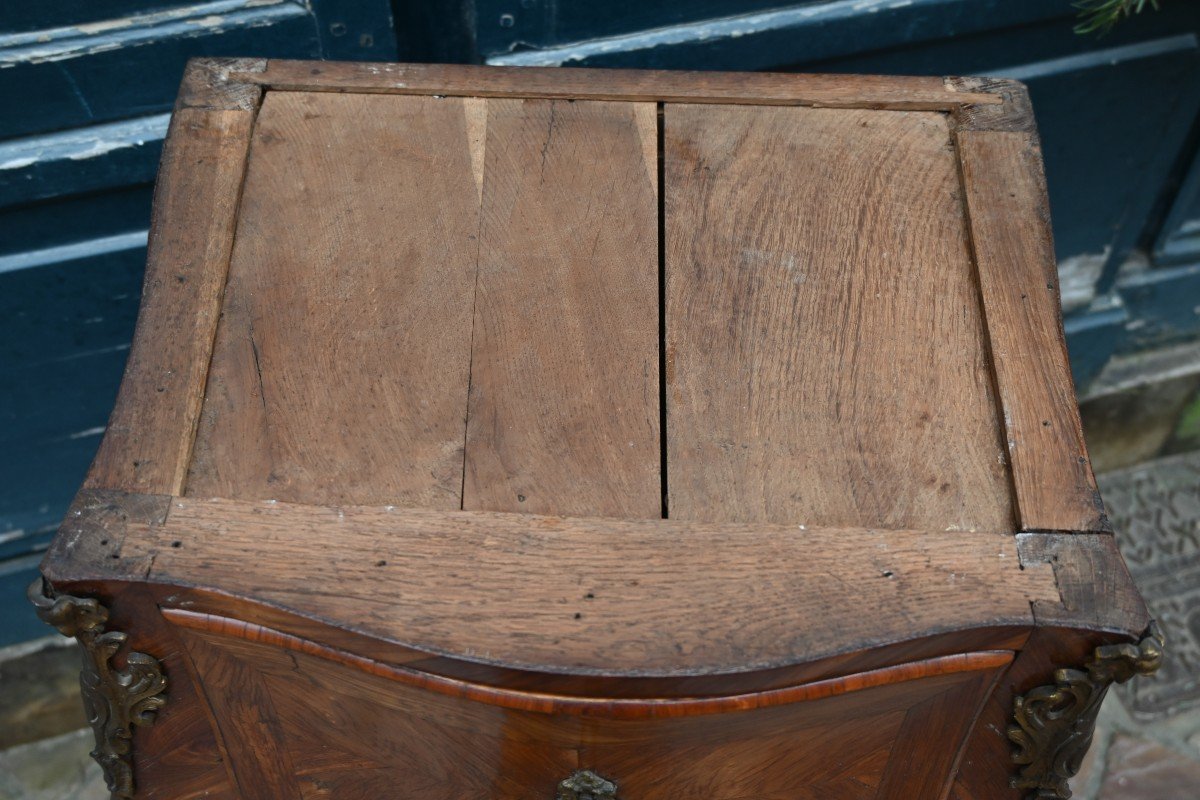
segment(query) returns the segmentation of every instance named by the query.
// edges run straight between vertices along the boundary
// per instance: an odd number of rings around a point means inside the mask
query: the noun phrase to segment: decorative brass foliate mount
[[[617,800],[616,796],[617,786],[588,770],[581,770],[574,773],[559,784],[556,800]]]
[[[36,608],[40,619],[59,630],[63,635],[76,638],[83,648],[84,662],[80,677],[81,688],[86,714],[95,734],[96,746],[91,755],[101,765],[112,800],[132,800],[134,789],[131,750],[133,725],[151,725],[157,711],[164,706],[167,680],[157,659],[143,653],[129,652],[125,655],[123,668],[118,668],[111,662],[127,639],[126,633],[105,630],[110,611],[94,599],[56,594],[40,576],[28,589],[27,596]]]
[[[1021,767],[1019,775],[1010,781],[1013,788],[1031,790],[1025,800],[1065,800],[1072,795],[1067,781],[1077,773],[1092,741],[1097,716],[1109,686],[1114,683],[1123,683],[1138,675],[1151,675],[1157,671],[1163,659],[1165,640],[1156,623],[1152,622],[1137,645],[1127,643],[1098,647],[1082,670],[1064,668],[1055,671],[1055,684],[1040,686],[1017,698],[1014,703],[1015,723],[1009,726],[1007,736],[1017,746],[1012,758]]]

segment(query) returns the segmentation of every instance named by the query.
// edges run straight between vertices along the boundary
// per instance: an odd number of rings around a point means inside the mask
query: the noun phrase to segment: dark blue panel
[[[1200,261],[1200,157],[1195,157],[1175,199],[1168,218],[1155,245],[1155,262],[1169,264],[1187,261],[1193,262]]]
[[[117,19],[194,5],[196,0],[104,0],[100,3],[95,0],[5,0],[0,18],[0,31],[5,33],[30,31],[50,27],[70,26],[110,19]]]
[[[444,63],[479,63],[481,59],[476,42],[476,26],[475,9],[471,3],[460,0],[394,0],[394,14],[400,59],[404,61]]]
[[[1150,269],[1122,279],[1116,286],[1127,307],[1131,321],[1127,328],[1127,338],[1121,349],[1130,351],[1182,341],[1200,335],[1200,263],[1186,266]]]
[[[997,29],[1040,20],[1059,18],[1069,32],[1072,11],[1069,5],[1036,0],[913,0],[904,4],[889,0],[834,0],[681,25],[534,50],[507,52],[516,43],[483,53],[488,63],[505,64],[755,70],[776,68],[952,37],[976,31]],[[611,4],[597,4],[599,12]],[[480,20],[481,39],[485,28]]]
[[[336,60],[365,60],[388,61],[397,59],[396,39],[394,31],[389,0],[310,0],[317,22],[323,57]]]
[[[1107,277],[1102,275],[1097,288],[1102,294],[1110,288],[1116,269],[1153,223],[1152,214],[1181,154],[1183,144],[1200,105],[1200,54],[1195,36],[1190,34],[1141,44],[1109,49],[1061,61],[1000,70],[1028,82],[1042,136],[1059,259],[1086,253],[1109,253]]]
[[[96,125],[85,128],[0,142],[0,208],[67,195],[74,195],[153,181],[170,115],[164,114]]]
[[[0,115],[0,137],[12,137],[170,111],[187,59],[199,55],[230,56],[257,55],[313,57],[322,55],[316,25],[306,5],[282,1],[260,6],[248,2],[208,3],[190,7],[195,15],[182,19],[171,17],[95,33],[87,29],[60,29],[46,42],[42,31],[0,38],[0,107],[22,111]],[[215,7],[237,7],[213,14]]]
[[[135,320],[145,256],[144,248],[133,247],[101,255],[0,273],[0,314],[6,323],[0,345],[0,445],[5,457],[0,462],[0,532],[16,530],[36,532],[58,523],[94,452],[115,398]],[[98,250],[94,242],[83,249]]]
[[[54,630],[40,621],[26,598],[26,590],[37,574],[37,565],[41,557],[33,556],[20,559],[0,562],[0,646],[56,634]]]
[[[306,58],[326,57],[389,60],[397,56],[387,0],[316,0],[311,4],[293,0],[216,0],[146,16],[106,21],[102,27],[75,27],[0,35],[0,107],[21,111],[0,115],[0,139],[170,111],[186,61],[193,56],[256,56]]]
[[[144,267],[144,231],[100,241],[92,240],[75,245],[88,256],[71,261],[60,261],[35,268],[13,270],[0,273],[0,317],[4,322],[3,335],[0,339],[0,373],[12,380],[28,374],[28,370],[54,364],[66,368],[87,354],[129,344],[136,316]],[[0,441],[10,440],[9,431],[0,426]],[[112,252],[97,254],[101,250],[114,247],[114,239],[117,246]]]
[[[650,29],[696,22],[705,23],[715,18],[766,11],[784,5],[778,0],[661,0],[647,3],[642,0],[609,0],[605,2],[577,2],[557,0],[475,0],[474,15],[478,29],[478,43],[482,53],[499,54],[590,39],[645,31]],[[822,0],[810,0],[792,4],[807,7],[826,5]]]
[[[1078,393],[1083,393],[1095,377],[1099,374],[1113,354],[1121,348],[1129,315],[1123,306],[1115,306],[1099,310],[1091,310],[1066,317],[1064,324],[1073,377]]]
[[[63,198],[0,210],[0,273],[16,268],[13,262],[46,264],[65,259],[54,255],[53,248],[78,242],[100,239],[148,229],[150,216],[152,188],[148,183],[98,193]],[[25,253],[13,259],[7,256]],[[0,327],[0,338],[5,335]]]

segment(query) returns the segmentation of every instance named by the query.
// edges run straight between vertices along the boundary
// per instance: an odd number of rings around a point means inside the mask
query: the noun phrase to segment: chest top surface
[[[1039,151],[1023,89],[1016,84],[956,79],[663,73],[240,61],[195,64],[181,94],[160,171],[143,310],[122,394],[87,485],[143,493],[329,505],[373,505],[587,517],[791,524],[940,531],[1097,530],[1105,528],[1080,429],[1063,342]]]

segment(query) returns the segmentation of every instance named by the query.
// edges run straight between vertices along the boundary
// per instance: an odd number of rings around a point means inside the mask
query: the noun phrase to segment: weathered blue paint
[[[136,184],[152,182],[170,117],[169,112],[155,115],[73,129],[57,133],[26,137],[0,142],[0,208],[62,196],[118,188]]]
[[[47,636],[47,628],[34,614],[25,608],[28,604],[25,595],[25,591],[36,573],[37,565],[41,557],[40,553],[10,560],[0,560],[0,613],[4,613],[4,620],[0,627],[0,646]]]
[[[134,327],[144,266],[151,188],[171,108],[187,58],[204,55],[395,60],[397,53],[388,0],[216,0],[209,2],[166,0],[45,0],[0,12],[0,103],[8,112],[0,116],[0,334],[0,534],[0,643],[44,633],[23,602],[23,586],[33,579],[38,552],[45,547],[92,458],[114,400]]]
[[[480,40],[486,62],[501,65],[621,66],[704,69],[766,69],[935,40],[1042,19],[1069,17],[1070,9],[1045,0],[832,0],[714,18],[694,13],[711,4],[694,5],[689,22],[567,43],[556,43],[564,37],[548,30],[540,38],[556,42],[553,46],[530,48],[530,40],[512,37],[503,45],[484,34],[496,25],[495,17],[479,20]],[[725,13],[736,10],[736,3],[711,3]],[[592,8],[607,10],[609,4],[594,4]],[[512,2],[486,5],[518,6]],[[550,1],[549,6],[561,11],[559,4]]]
[[[1121,279],[1117,284],[1117,290],[1128,308],[1129,317],[1121,350],[1127,352],[1183,341],[1200,335],[1200,263],[1182,266],[1148,269]]]
[[[1125,327],[1128,322],[1128,313],[1118,296],[1110,296],[1083,313],[1065,316],[1064,326],[1075,385],[1081,389],[1087,387],[1100,373],[1109,360],[1119,349],[1124,337]]]
[[[1164,264],[1193,263],[1200,262],[1200,153],[1194,153],[1186,177],[1174,199],[1170,213],[1157,238],[1154,251],[1155,261]]]

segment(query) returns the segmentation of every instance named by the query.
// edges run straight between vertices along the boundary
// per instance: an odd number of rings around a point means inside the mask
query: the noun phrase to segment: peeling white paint
[[[284,19],[308,16],[311,12],[306,4],[292,0],[214,0],[214,1],[126,17],[32,32],[0,35],[0,69],[27,64],[52,63],[181,37],[188,38],[219,33],[232,28],[255,28],[274,24]]]
[[[32,157],[26,157],[14,158],[8,161],[0,162],[0,170],[9,170],[22,169],[35,163],[39,159]]]
[[[1102,252],[1081,254],[1062,259],[1058,264],[1058,270],[1061,298],[1064,311],[1071,311],[1088,305],[1096,296],[1096,284],[1111,253],[1111,247],[1106,246]]]
[[[0,144],[0,171],[23,169],[39,162],[68,161],[82,161],[101,156],[120,149],[142,146],[148,141],[161,141],[165,136],[171,117],[169,113],[91,126],[59,133],[22,138]]]
[[[67,439],[74,440],[98,436],[104,433],[106,429],[106,426],[98,426],[95,427],[72,433],[67,436]]]
[[[496,65],[557,66],[611,53],[644,51],[662,46],[681,45],[713,39],[738,38],[762,32],[785,29],[816,20],[848,19],[857,14],[899,9],[913,5],[915,0],[833,0],[826,2],[759,13],[734,16],[654,29],[543,49],[508,53],[489,57],[486,63]]]
[[[0,274],[7,272],[53,264],[147,246],[148,231],[143,230],[103,237],[37,250],[25,251],[5,256],[0,256]]]

